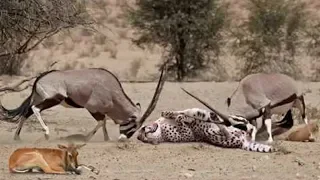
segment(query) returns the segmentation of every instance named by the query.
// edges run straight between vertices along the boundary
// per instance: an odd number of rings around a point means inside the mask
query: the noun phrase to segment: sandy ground
[[[55,147],[59,141],[55,140],[58,136],[65,136],[77,133],[87,133],[97,124],[85,109],[69,109],[59,106],[42,112],[44,120],[48,122],[51,133],[51,140],[47,142],[43,140],[43,134],[40,130],[40,126],[33,116],[29,119],[29,123],[25,125],[21,134],[22,142],[13,142],[13,137],[15,124],[1,122],[0,129],[0,175],[0,179],[62,179],[66,180],[77,179],[104,179],[137,180],[144,179],[153,180],[176,179],[201,179],[205,180],[234,179],[310,179],[315,180],[320,179],[320,142],[306,143],[282,142],[282,146],[292,153],[287,154],[281,153],[275,153],[269,154],[250,152],[238,149],[225,149],[203,144],[194,143],[178,144],[165,144],[155,145],[143,144],[136,139],[136,135],[128,142],[124,143],[116,142],[118,135],[118,127],[110,120],[106,126],[113,141],[104,142],[101,129],[80,152],[79,161],[94,166],[100,170],[100,174],[96,175],[84,169],[82,176],[71,175],[15,174],[8,174],[8,157],[17,147]],[[147,121],[154,121],[164,109],[178,110],[195,107],[204,107],[182,92],[179,87],[184,87],[202,97],[207,97],[207,101],[221,110],[225,111],[224,99],[236,88],[237,83],[213,83],[166,83],[156,108]],[[133,101],[141,103],[143,110],[147,106],[155,88],[156,83],[132,84],[124,83],[124,89]],[[306,103],[310,106],[316,106],[319,102],[319,93],[320,83],[301,83],[301,87],[310,92],[306,96]],[[11,108],[20,104],[30,90],[24,92],[8,94],[2,97],[2,102],[5,107]]]
[[[35,174],[11,175],[8,171],[8,159],[11,152],[20,147],[56,147],[58,142],[56,138],[77,133],[86,133],[95,127],[96,122],[85,109],[68,109],[58,106],[42,112],[43,117],[49,126],[51,134],[51,138],[49,142],[43,140],[43,133],[38,122],[33,115],[24,127],[21,134],[22,142],[13,141],[15,124],[0,122],[0,180],[31,179],[62,179],[66,180],[77,179],[139,180],[192,179],[210,180],[245,179],[291,179],[320,180],[320,142],[304,143],[282,142],[283,146],[292,153],[286,154],[280,153],[266,154],[249,152],[237,149],[224,149],[212,146],[192,143],[182,144],[161,144],[156,146],[142,143],[136,139],[136,135],[126,143],[115,142],[118,136],[118,127],[110,120],[107,125],[110,136],[114,141],[104,142],[101,130],[80,151],[79,161],[96,167],[101,171],[99,176],[84,170],[81,176],[74,175],[64,176]],[[94,33],[81,29],[73,29],[71,33],[58,35],[46,41],[35,50],[31,52],[22,70],[22,75],[29,75],[44,71],[46,66],[58,60],[53,69],[78,69],[88,67],[100,67],[107,68],[118,76],[120,80],[155,80],[154,75],[158,76],[156,65],[161,61],[161,48],[151,48],[144,50],[137,48],[131,41],[133,31],[123,18],[120,6],[124,0],[99,0],[98,8],[92,10],[97,20],[102,26],[97,27],[100,33]],[[206,97],[211,104],[225,112],[225,98],[231,94],[238,84],[234,82],[226,82],[220,83],[210,82],[198,83],[166,83],[156,108],[147,121],[156,120],[162,110],[179,110],[195,107],[204,107],[193,99],[187,96],[179,87],[182,86],[201,97]],[[125,90],[132,100],[141,103],[143,109],[146,108],[154,92],[155,83],[145,83],[143,84],[123,84]],[[308,106],[318,108],[320,104],[320,83],[299,83],[301,87],[308,93],[305,98]],[[17,107],[28,95],[31,89],[18,93],[10,93],[1,98],[2,104],[8,108]],[[246,14],[242,7],[244,1],[228,0],[232,6],[230,10],[235,17],[244,18]],[[236,70],[235,57],[221,57],[230,79],[235,76]],[[311,63],[309,59],[301,57],[302,67],[306,76],[313,72]],[[310,7],[310,11],[320,12],[320,0],[305,0]],[[0,88],[5,84],[12,83],[13,78],[2,76],[0,80]],[[212,79],[210,76],[204,79]]]

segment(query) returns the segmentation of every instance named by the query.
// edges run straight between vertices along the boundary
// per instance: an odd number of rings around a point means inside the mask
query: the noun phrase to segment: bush
[[[312,68],[311,68],[313,71],[311,79],[313,81],[320,81],[320,60],[319,62],[320,54],[320,22],[318,21],[311,21],[311,22],[305,32],[306,37],[307,41],[306,40],[307,44],[306,45],[307,53],[312,59]]]
[[[137,29],[139,37],[134,39],[134,43],[143,48],[146,45],[157,44],[164,48],[165,52],[164,56],[168,62],[168,72],[179,81],[182,81],[184,77],[196,75],[197,70],[205,68],[210,64],[215,64],[218,60],[222,43],[222,32],[224,24],[226,21],[226,6],[219,5],[218,0],[202,0],[192,1],[170,0],[137,0],[136,9],[132,8],[128,9],[128,16],[131,25]]]
[[[301,44],[302,32],[304,30],[307,16],[304,4],[295,0],[249,0],[248,10],[249,12],[249,16],[248,21],[242,23],[239,27],[235,27],[233,35],[236,39],[232,47],[237,50],[233,53],[241,60],[240,65],[240,78],[252,73],[263,72],[280,72],[295,77],[299,74],[300,69],[296,66],[295,57]]]
[[[44,40],[52,36],[62,30],[72,28],[81,25],[88,25],[92,23],[91,19],[88,14],[84,3],[76,0],[29,0],[25,1],[17,0],[0,0],[0,29],[1,33],[0,44],[0,74],[15,74],[19,73],[20,68],[26,54],[38,45]]]

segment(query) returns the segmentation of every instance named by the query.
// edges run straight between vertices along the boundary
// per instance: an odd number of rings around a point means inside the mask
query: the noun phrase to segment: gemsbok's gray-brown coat
[[[160,77],[153,97],[146,111],[141,116],[141,108],[139,103],[133,103],[131,99],[125,93],[121,84],[116,76],[106,69],[98,68],[91,68],[76,70],[68,70],[64,71],[54,70],[42,73],[35,81],[33,85],[31,94],[23,102],[20,106],[15,109],[11,110],[4,108],[1,104],[0,109],[0,119],[9,122],[19,122],[14,138],[16,140],[20,139],[20,132],[25,121],[29,117],[34,113],[44,130],[46,139],[49,139],[49,129],[41,117],[40,112],[47,109],[60,104],[67,107],[80,108],[86,108],[98,123],[94,129],[86,135],[86,140],[90,140],[97,130],[102,127],[105,141],[110,140],[106,128],[106,116],[112,119],[115,123],[120,125],[120,137],[125,138],[129,138],[140,128],[142,124],[152,112],[156,105],[165,81],[166,69],[166,65],[163,65]]]
[[[207,104],[203,101],[188,92],[187,93],[216,113],[225,121],[233,125],[238,124],[241,122],[245,124],[253,124],[254,126],[252,133],[252,138],[254,141],[258,131],[265,125],[269,136],[267,142],[273,142],[272,134],[276,135],[284,132],[290,129],[293,125],[291,110],[294,107],[298,108],[306,124],[308,124],[305,109],[305,104],[303,95],[299,90],[294,79],[286,75],[278,73],[257,73],[255,74],[250,74],[241,80],[237,88],[232,95],[232,96],[227,99],[228,109],[228,113],[231,115],[226,115],[218,111]],[[271,118],[272,114],[276,114],[285,115],[282,121],[273,124]],[[272,132],[272,127],[277,128]]]

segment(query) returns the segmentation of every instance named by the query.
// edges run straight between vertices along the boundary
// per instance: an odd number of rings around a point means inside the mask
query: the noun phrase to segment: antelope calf
[[[47,148],[20,148],[15,150],[11,155],[9,159],[9,171],[12,173],[22,173],[31,172],[35,170],[41,171],[45,173],[64,174],[68,174],[72,173],[79,174],[81,173],[79,166],[77,156],[78,158],[78,150],[86,144],[78,145],[70,144],[66,146],[58,144],[59,149]]]
[[[290,141],[296,141],[305,142],[309,141],[310,142],[314,142],[315,140],[313,134],[314,133],[319,132],[319,124],[315,121],[313,121],[308,124],[298,128],[290,133],[286,138],[285,140]]]

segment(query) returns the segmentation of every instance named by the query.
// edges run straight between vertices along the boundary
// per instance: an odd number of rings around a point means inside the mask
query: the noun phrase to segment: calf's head
[[[82,147],[86,145],[87,144],[75,145],[72,143],[71,143],[67,146],[59,144],[58,143],[58,148],[64,151],[65,151],[65,157],[64,162],[65,160],[65,166],[67,170],[76,171],[74,172],[79,173],[78,170],[79,165],[78,162],[78,150]]]

